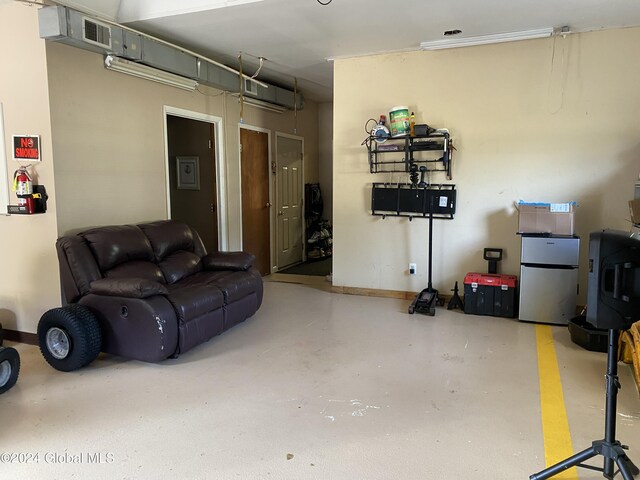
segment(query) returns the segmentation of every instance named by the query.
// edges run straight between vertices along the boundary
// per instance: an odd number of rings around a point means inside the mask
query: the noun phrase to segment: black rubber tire
[[[101,350],[102,338],[100,326],[96,316],[86,307],[75,303],[64,307],[52,309],[46,312],[41,318],[38,325],[38,337],[41,352],[47,362],[55,369],[67,372],[76,370],[87,365],[97,358]],[[46,339],[47,333],[52,327],[62,330],[68,338],[69,344],[68,352],[64,358],[57,358],[48,348]]]
[[[0,324],[0,347],[2,347],[4,339],[4,332],[2,326],[2,324]]]
[[[1,377],[0,380],[3,382],[0,386],[0,394],[4,393],[15,385],[18,379],[20,368],[20,358],[18,352],[12,347],[4,348],[0,347],[0,366],[4,361],[9,362],[6,364],[10,369],[10,373],[7,379],[3,381]]]

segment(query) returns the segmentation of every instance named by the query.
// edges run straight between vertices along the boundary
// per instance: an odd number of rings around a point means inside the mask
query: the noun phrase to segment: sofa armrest
[[[147,298],[156,295],[164,295],[168,294],[167,288],[159,282],[140,278],[104,278],[93,281],[90,285],[90,293],[98,295],[127,297],[128,298]]]
[[[245,271],[253,266],[255,259],[254,255],[246,252],[239,251],[235,252],[215,252],[208,254],[202,258],[202,263],[205,270],[222,270]]]

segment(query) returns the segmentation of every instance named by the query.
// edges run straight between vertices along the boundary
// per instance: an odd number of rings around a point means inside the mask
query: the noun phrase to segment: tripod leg
[[[599,454],[598,453],[593,446],[592,446],[548,468],[530,476],[530,480],[544,480],[554,476],[593,457]]]
[[[625,456],[621,456],[616,459],[616,462],[624,480],[633,480],[635,475],[633,470],[635,470],[637,474],[637,467]]]
[[[614,461],[612,458],[606,457],[604,458],[603,469],[603,476],[611,480],[614,478]]]
[[[627,462],[629,465],[631,469],[631,472],[634,476],[640,474],[640,470],[627,456],[626,458]]]

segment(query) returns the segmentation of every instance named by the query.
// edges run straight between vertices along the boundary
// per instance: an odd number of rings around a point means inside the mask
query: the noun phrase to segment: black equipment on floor
[[[14,386],[16,383],[18,378],[20,367],[20,358],[18,353],[14,348],[8,347],[9,348],[2,347],[4,336],[1,323],[0,326],[0,394],[4,393]]]
[[[497,274],[497,268],[498,262],[502,260],[503,253],[503,249],[495,248],[484,248],[483,258],[488,261],[488,274]]]
[[[307,183],[305,186],[305,198],[304,202],[305,210],[306,234],[306,242],[305,249],[308,262],[321,260],[332,256],[332,230],[330,222],[322,218],[323,208],[323,199],[319,183]]]
[[[459,294],[458,283],[456,280],[455,285],[453,290],[452,290],[454,293],[448,304],[447,309],[450,310],[457,308],[460,308],[463,312],[464,310],[464,303],[460,297]]]
[[[428,214],[429,222],[428,257],[428,287],[420,292],[412,302],[408,309],[409,315],[415,312],[435,316],[435,307],[438,301],[438,291],[432,287],[432,254],[433,232],[433,221],[435,213],[443,214],[450,214],[452,219],[455,212],[455,191],[451,186],[447,186],[451,190],[442,190],[443,185],[432,185],[414,189],[416,193],[411,193],[415,198],[417,204],[422,204],[422,210]],[[448,211],[443,213],[443,209]]]
[[[624,451],[628,448],[615,439],[617,398],[620,383],[617,373],[619,332],[629,328],[640,316],[640,246],[640,240],[629,233],[609,230],[590,234],[588,287],[587,302],[587,321],[594,326],[608,330],[608,352],[606,381],[605,435],[603,440],[592,441],[592,446],[540,472],[530,476],[530,480],[545,480],[569,468],[576,466],[602,472],[604,477],[611,480],[620,472],[624,480],[631,480],[640,473],[640,469],[631,461]],[[581,463],[599,455],[604,457],[602,468]],[[614,472],[615,465],[619,470]]]

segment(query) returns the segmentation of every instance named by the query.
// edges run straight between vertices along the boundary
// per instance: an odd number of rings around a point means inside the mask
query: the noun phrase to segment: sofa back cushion
[[[182,250],[192,252],[194,251],[194,241],[191,229],[184,223],[174,220],[167,220],[137,225],[144,233],[148,239],[155,255],[156,262],[160,262],[166,257],[174,252]]]
[[[196,248],[197,244],[194,238],[193,232],[189,226],[176,220],[167,220],[138,225],[147,237],[152,247],[156,261],[162,272],[167,283],[172,284],[184,278],[202,270],[200,250]]]
[[[139,228],[133,225],[119,225],[115,226],[94,228],[80,234],[89,247],[103,275],[109,278],[142,278],[158,282],[165,283],[164,275],[158,266],[154,262],[155,257],[149,240]]]
[[[149,241],[142,231],[138,227],[131,225],[122,225],[120,226],[113,226],[101,227],[89,230],[79,235],[84,238],[93,254],[101,271],[105,273],[121,265],[131,262],[154,262],[153,250]]]
[[[184,278],[192,275],[202,270],[202,266],[201,259],[194,253],[182,250],[179,250],[167,256],[160,262],[159,266],[168,284],[173,284]]]

